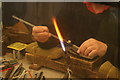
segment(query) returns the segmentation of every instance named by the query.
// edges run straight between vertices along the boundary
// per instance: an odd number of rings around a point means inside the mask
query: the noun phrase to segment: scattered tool
[[[37,80],[41,80],[42,76],[43,76],[43,72],[40,72],[40,74]]]
[[[26,74],[24,74],[23,80],[25,80],[26,76]],[[26,72],[27,74],[27,71]]]
[[[71,71],[67,71],[67,73],[65,73],[64,77],[60,80],[72,80],[71,77]]]
[[[12,60],[8,61],[4,59],[1,63],[3,64],[0,64],[0,72],[12,69],[12,66],[14,66],[18,64],[19,63],[15,60]]]
[[[18,74],[22,66],[22,62],[13,73],[10,78],[12,79],[14,77]]]
[[[37,80],[38,73],[36,73],[34,79],[35,80]]]
[[[5,79],[3,80],[8,80],[6,79],[10,78],[10,75],[14,69],[14,66],[11,66],[11,69],[8,70],[5,75]]]
[[[33,78],[31,73],[30,72],[29,70],[28,73],[31,79],[32,78]]]
[[[45,80],[45,76],[43,76],[42,80]]]

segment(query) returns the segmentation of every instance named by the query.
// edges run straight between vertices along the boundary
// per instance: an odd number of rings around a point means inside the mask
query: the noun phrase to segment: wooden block
[[[39,70],[42,66],[41,66],[37,64],[32,64],[28,67],[31,69],[35,70]]]

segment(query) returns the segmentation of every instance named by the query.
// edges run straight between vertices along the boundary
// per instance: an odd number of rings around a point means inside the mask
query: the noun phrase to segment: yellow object
[[[20,51],[26,48],[27,46],[28,45],[23,43],[17,42],[16,42],[6,47],[19,51]]]

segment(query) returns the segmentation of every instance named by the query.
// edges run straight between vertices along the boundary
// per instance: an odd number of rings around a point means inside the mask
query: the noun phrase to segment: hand
[[[47,41],[51,35],[49,32],[48,28],[45,26],[35,26],[34,28],[33,26],[32,33],[32,34],[35,40],[36,40],[43,43]]]
[[[95,39],[91,38],[89,39],[82,43],[82,44],[79,48],[77,52],[77,53],[82,54],[91,58],[95,57],[96,56],[102,56],[106,53],[107,49],[107,45],[104,43]]]

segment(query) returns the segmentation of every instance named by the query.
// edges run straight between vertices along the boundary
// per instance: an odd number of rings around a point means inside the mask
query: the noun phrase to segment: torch
[[[67,74],[68,74],[67,78],[70,79],[71,72],[70,68],[71,66],[71,62],[70,57],[67,50],[66,49],[64,44],[64,40],[61,34],[59,29],[55,18],[53,16],[52,20],[56,31],[58,37],[63,51],[64,51],[64,55],[67,68]]]

